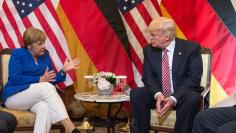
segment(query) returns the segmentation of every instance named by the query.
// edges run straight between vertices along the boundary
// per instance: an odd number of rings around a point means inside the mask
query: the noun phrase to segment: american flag
[[[147,27],[152,20],[157,17],[160,16],[161,12],[159,6],[160,1],[154,0],[117,0],[117,5],[121,14],[123,22],[125,26],[131,47],[130,50],[133,62],[133,68],[135,81],[139,87],[144,85],[143,84],[141,80],[142,69],[143,59],[144,58],[142,48],[146,46],[148,42],[147,41],[147,33],[146,31]]]
[[[5,48],[18,48],[22,46],[22,35],[26,28],[31,27],[35,27],[42,30],[46,33],[48,37],[45,44],[47,49],[50,53],[50,56],[56,69],[57,70],[61,69],[66,58],[70,58],[69,50],[68,49],[66,40],[55,9],[51,0],[4,0],[2,5],[2,9],[0,9],[0,49]],[[69,73],[66,78],[67,79],[61,87],[67,86],[73,83],[74,78],[75,78],[73,73]]]

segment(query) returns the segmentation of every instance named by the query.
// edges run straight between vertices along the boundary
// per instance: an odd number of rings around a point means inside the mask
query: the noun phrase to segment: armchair
[[[203,62],[203,74],[201,78],[201,98],[200,109],[204,109],[204,99],[209,92],[210,90],[210,86],[211,68],[211,62],[212,54],[210,49],[202,48],[200,52],[201,52],[201,54]],[[176,118],[176,112],[177,111],[173,110],[167,113],[164,117],[160,118],[158,118],[155,110],[151,110],[151,115],[150,128],[151,130],[169,132],[173,132]]]
[[[16,131],[26,131],[33,130],[34,126],[35,116],[35,114],[29,111],[24,111],[14,110],[8,109],[4,107],[0,107],[0,110],[3,110],[12,114],[17,118],[18,125],[17,126]],[[12,49],[4,49],[0,51],[0,93],[1,93],[3,88],[7,81],[8,77],[8,64],[11,54]],[[61,124],[57,123],[52,125],[52,129],[59,129],[60,131],[60,133],[64,133],[64,128]]]

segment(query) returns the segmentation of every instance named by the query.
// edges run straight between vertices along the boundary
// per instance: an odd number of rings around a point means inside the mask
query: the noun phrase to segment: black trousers
[[[0,110],[0,133],[13,133],[17,125],[17,121],[15,117],[16,116],[14,116],[11,114]]]
[[[156,101],[149,91],[145,88],[138,88],[132,90],[130,96],[132,116],[134,121],[134,133],[149,133],[150,125],[150,109],[152,109],[156,108]],[[176,110],[176,121],[175,125],[174,130],[175,133],[190,133],[192,132],[193,122],[195,116],[199,110],[200,102],[200,94],[197,92],[190,91],[185,93],[184,93],[182,97],[177,101]]]
[[[236,106],[232,106],[234,107],[229,107],[213,108],[202,111],[198,113],[196,117],[194,122],[194,126],[193,133],[235,133],[236,131]]]

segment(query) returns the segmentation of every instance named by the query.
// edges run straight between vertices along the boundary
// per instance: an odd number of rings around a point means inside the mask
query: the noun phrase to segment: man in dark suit
[[[198,44],[184,40],[176,38],[176,31],[174,21],[170,19],[163,17],[159,17],[150,23],[147,30],[150,34],[149,38],[150,45],[148,45],[143,49],[144,57],[143,75],[142,79],[146,87],[134,89],[131,92],[130,98],[132,111],[132,115],[134,122],[134,133],[148,133],[150,126],[150,108],[156,108],[156,111],[159,117],[162,117],[167,112],[173,108],[177,111],[176,117],[176,121],[174,129],[175,133],[191,133],[194,118],[196,114],[199,110],[200,98],[200,94],[198,90],[200,87],[200,81],[202,74],[202,61],[200,53],[200,47]]]
[[[235,133],[236,131],[236,105],[230,107],[226,107],[214,108],[208,109],[198,113],[196,116],[194,123],[193,133]]]
[[[0,133],[13,133],[17,125],[17,121],[14,115],[11,114],[0,110]]]

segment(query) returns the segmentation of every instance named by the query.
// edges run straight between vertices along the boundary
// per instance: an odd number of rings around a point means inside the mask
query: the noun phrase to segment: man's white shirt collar
[[[168,52],[174,53],[175,43],[175,39],[173,39],[170,44],[170,45],[165,48],[169,51]]]

